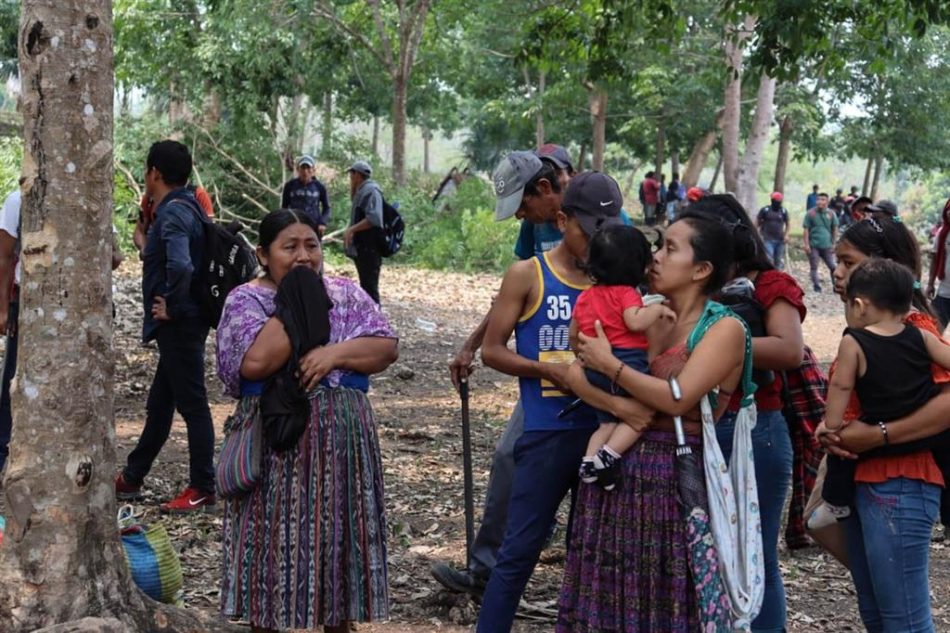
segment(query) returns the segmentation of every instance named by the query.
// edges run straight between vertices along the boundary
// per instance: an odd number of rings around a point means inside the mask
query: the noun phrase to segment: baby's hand
[[[672,309],[665,305],[661,304],[655,304],[641,308],[649,315],[651,324],[652,323],[662,319],[666,319],[673,323],[675,323],[677,319],[677,315]]]

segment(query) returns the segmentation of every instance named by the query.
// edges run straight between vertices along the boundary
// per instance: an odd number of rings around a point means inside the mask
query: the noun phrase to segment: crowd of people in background
[[[716,194],[649,171],[639,187],[640,202],[651,239],[634,226],[617,181],[602,172],[577,173],[565,147],[550,144],[505,155],[492,172],[496,221],[520,221],[515,262],[504,275],[497,298],[448,367],[455,388],[469,378],[480,349],[484,364],[518,379],[519,396],[493,455],[480,526],[462,567],[436,561],[431,573],[445,587],[480,599],[478,632],[509,632],[541,552],[555,536],[558,506],[570,498],[566,559],[556,626],[558,632],[731,630],[747,614],[750,631],[783,632],[788,622],[778,543],[787,496],[824,447],[830,454],[821,504],[808,526],[843,530],[860,616],[869,631],[934,632],[929,589],[929,542],[936,522],[950,525],[950,493],[949,351],[941,336],[950,315],[950,201],[936,230],[929,280],[923,289],[921,251],[893,202],[811,188],[801,226],[814,292],[822,292],[822,263],[849,325],[830,373],[827,422],[808,428],[788,396],[792,380],[813,357],[804,338],[805,292],[786,270],[791,220],[782,191],[752,215],[730,194]],[[368,162],[356,160],[349,169],[351,209],[342,244],[356,266],[360,284],[324,274],[323,247],[331,212],[326,187],[314,177],[315,159],[301,155],[278,208],[261,219],[255,253],[262,273],[230,291],[216,326],[217,375],[237,403],[225,426],[225,441],[250,437],[258,449],[215,459],[215,436],[204,378],[204,352],[209,329],[194,291],[195,274],[208,259],[206,234],[215,210],[206,190],[189,184],[193,160],[182,143],[162,140],[151,147],[145,161],[145,189],[134,237],[142,261],[143,343],[157,342],[158,360],[141,435],[114,482],[117,499],[141,500],[147,476],[169,435],[176,409],[186,421],[189,452],[189,485],[160,509],[170,513],[196,512],[224,501],[221,612],[262,632],[292,629],[350,630],[350,623],[385,619],[389,611],[383,467],[368,385],[398,357],[398,338],[380,305],[379,278],[382,256],[373,233],[382,226],[385,201]],[[715,453],[754,472],[753,499],[731,491],[754,531],[697,539],[695,515],[684,516],[683,454],[704,459],[703,425],[714,422]],[[0,470],[10,441],[9,383],[15,369],[20,199],[14,191],[0,213],[0,325],[8,334],[0,414]],[[735,578],[719,570],[727,553],[754,570],[750,604],[738,608]],[[793,500],[785,540],[795,548],[807,544],[800,501]],[[242,479],[236,491],[221,480],[236,474]],[[709,490],[699,472],[700,499]]]

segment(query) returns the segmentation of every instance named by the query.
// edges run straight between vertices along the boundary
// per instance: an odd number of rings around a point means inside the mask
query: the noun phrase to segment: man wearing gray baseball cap
[[[350,223],[344,234],[345,253],[354,260],[361,286],[378,305],[380,298],[378,286],[382,260],[382,255],[379,250],[377,236],[383,224],[383,196],[379,185],[371,179],[372,168],[366,161],[358,160],[352,164],[348,170],[352,203]]]
[[[496,221],[518,217],[529,230],[522,230],[514,251],[520,259],[527,260],[555,247],[561,242],[562,236],[556,225],[557,213],[561,206],[562,190],[555,164],[528,151],[515,151],[502,159],[493,172],[492,182],[497,196]],[[524,413],[519,400],[513,411],[499,441],[493,458],[482,518],[471,549],[470,558],[463,569],[456,568],[445,562],[436,562],[431,569],[433,576],[443,585],[452,590],[481,596],[495,562],[504,534],[514,469],[514,445],[523,432]],[[482,344],[490,316],[490,311],[464,343],[449,366],[453,384],[458,388],[460,380],[471,373],[476,353]],[[534,231],[535,226],[551,226],[550,231],[543,234]]]

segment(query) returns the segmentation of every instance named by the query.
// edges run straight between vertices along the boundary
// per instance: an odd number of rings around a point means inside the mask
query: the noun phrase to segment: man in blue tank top
[[[543,255],[514,264],[506,274],[492,309],[481,354],[486,365],[518,378],[524,413],[524,432],[515,445],[515,468],[505,536],[484,594],[477,630],[481,633],[502,633],[510,630],[521,596],[538,560],[551,523],[563,498],[578,482],[576,466],[597,423],[592,410],[584,405],[562,419],[557,414],[573,400],[563,386],[567,370],[574,357],[567,338],[573,307],[579,294],[590,284],[581,264],[586,259],[588,238],[601,227],[622,223],[620,216],[622,198],[618,184],[611,178],[596,171],[579,175],[571,181],[563,197],[556,221],[564,237],[561,243]],[[498,196],[503,199],[509,192],[504,184],[495,183]],[[513,332],[516,337],[516,353],[506,346]],[[517,214],[530,218],[530,212],[519,207]]]

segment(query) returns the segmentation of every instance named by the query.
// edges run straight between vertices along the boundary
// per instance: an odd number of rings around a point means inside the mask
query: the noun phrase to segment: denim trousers
[[[12,432],[12,416],[10,391],[11,383],[16,371],[18,343],[18,330],[17,326],[18,316],[18,302],[10,302],[8,316],[8,323],[14,334],[7,337],[2,376],[2,393],[0,393],[0,472],[4,468],[9,452],[9,444]]]
[[[778,270],[785,270],[785,255],[786,245],[784,239],[780,240],[764,240],[764,243],[767,255],[772,263]]]
[[[792,473],[793,451],[787,422],[780,410],[758,412],[756,425],[752,431],[753,456],[761,517],[765,576],[765,593],[761,610],[751,626],[753,632],[781,632],[785,629],[787,614],[785,590],[780,570],[777,550],[783,510],[790,487]],[[735,413],[725,413],[716,424],[717,437],[725,460],[730,461],[735,424]]]
[[[578,482],[578,466],[594,428],[570,429],[562,431],[525,431],[517,441],[515,447],[515,471],[504,539],[485,591],[477,625],[477,633],[503,633],[510,631],[520,599],[538,561],[551,524],[561,502],[568,493],[572,493],[572,508]]]
[[[856,511],[846,522],[848,553],[861,619],[869,633],[933,633],[935,629],[931,613],[929,577],[929,558],[932,529],[938,516],[941,490],[938,486],[906,478],[894,478],[882,483],[858,483],[854,506]]]
[[[498,552],[503,540],[508,513],[508,509],[515,469],[514,452],[515,443],[523,435],[524,415],[522,403],[518,400],[493,455],[483,511],[482,519],[473,541],[468,568],[475,575],[487,578],[495,565]]]
[[[205,492],[214,493],[214,432],[204,379],[204,361],[205,343],[209,328],[195,319],[162,322],[156,334],[159,351],[159,361],[146,404],[146,423],[138,442],[128,457],[124,475],[129,483],[140,486],[168,438],[176,408],[186,423],[189,452],[189,486]]]

